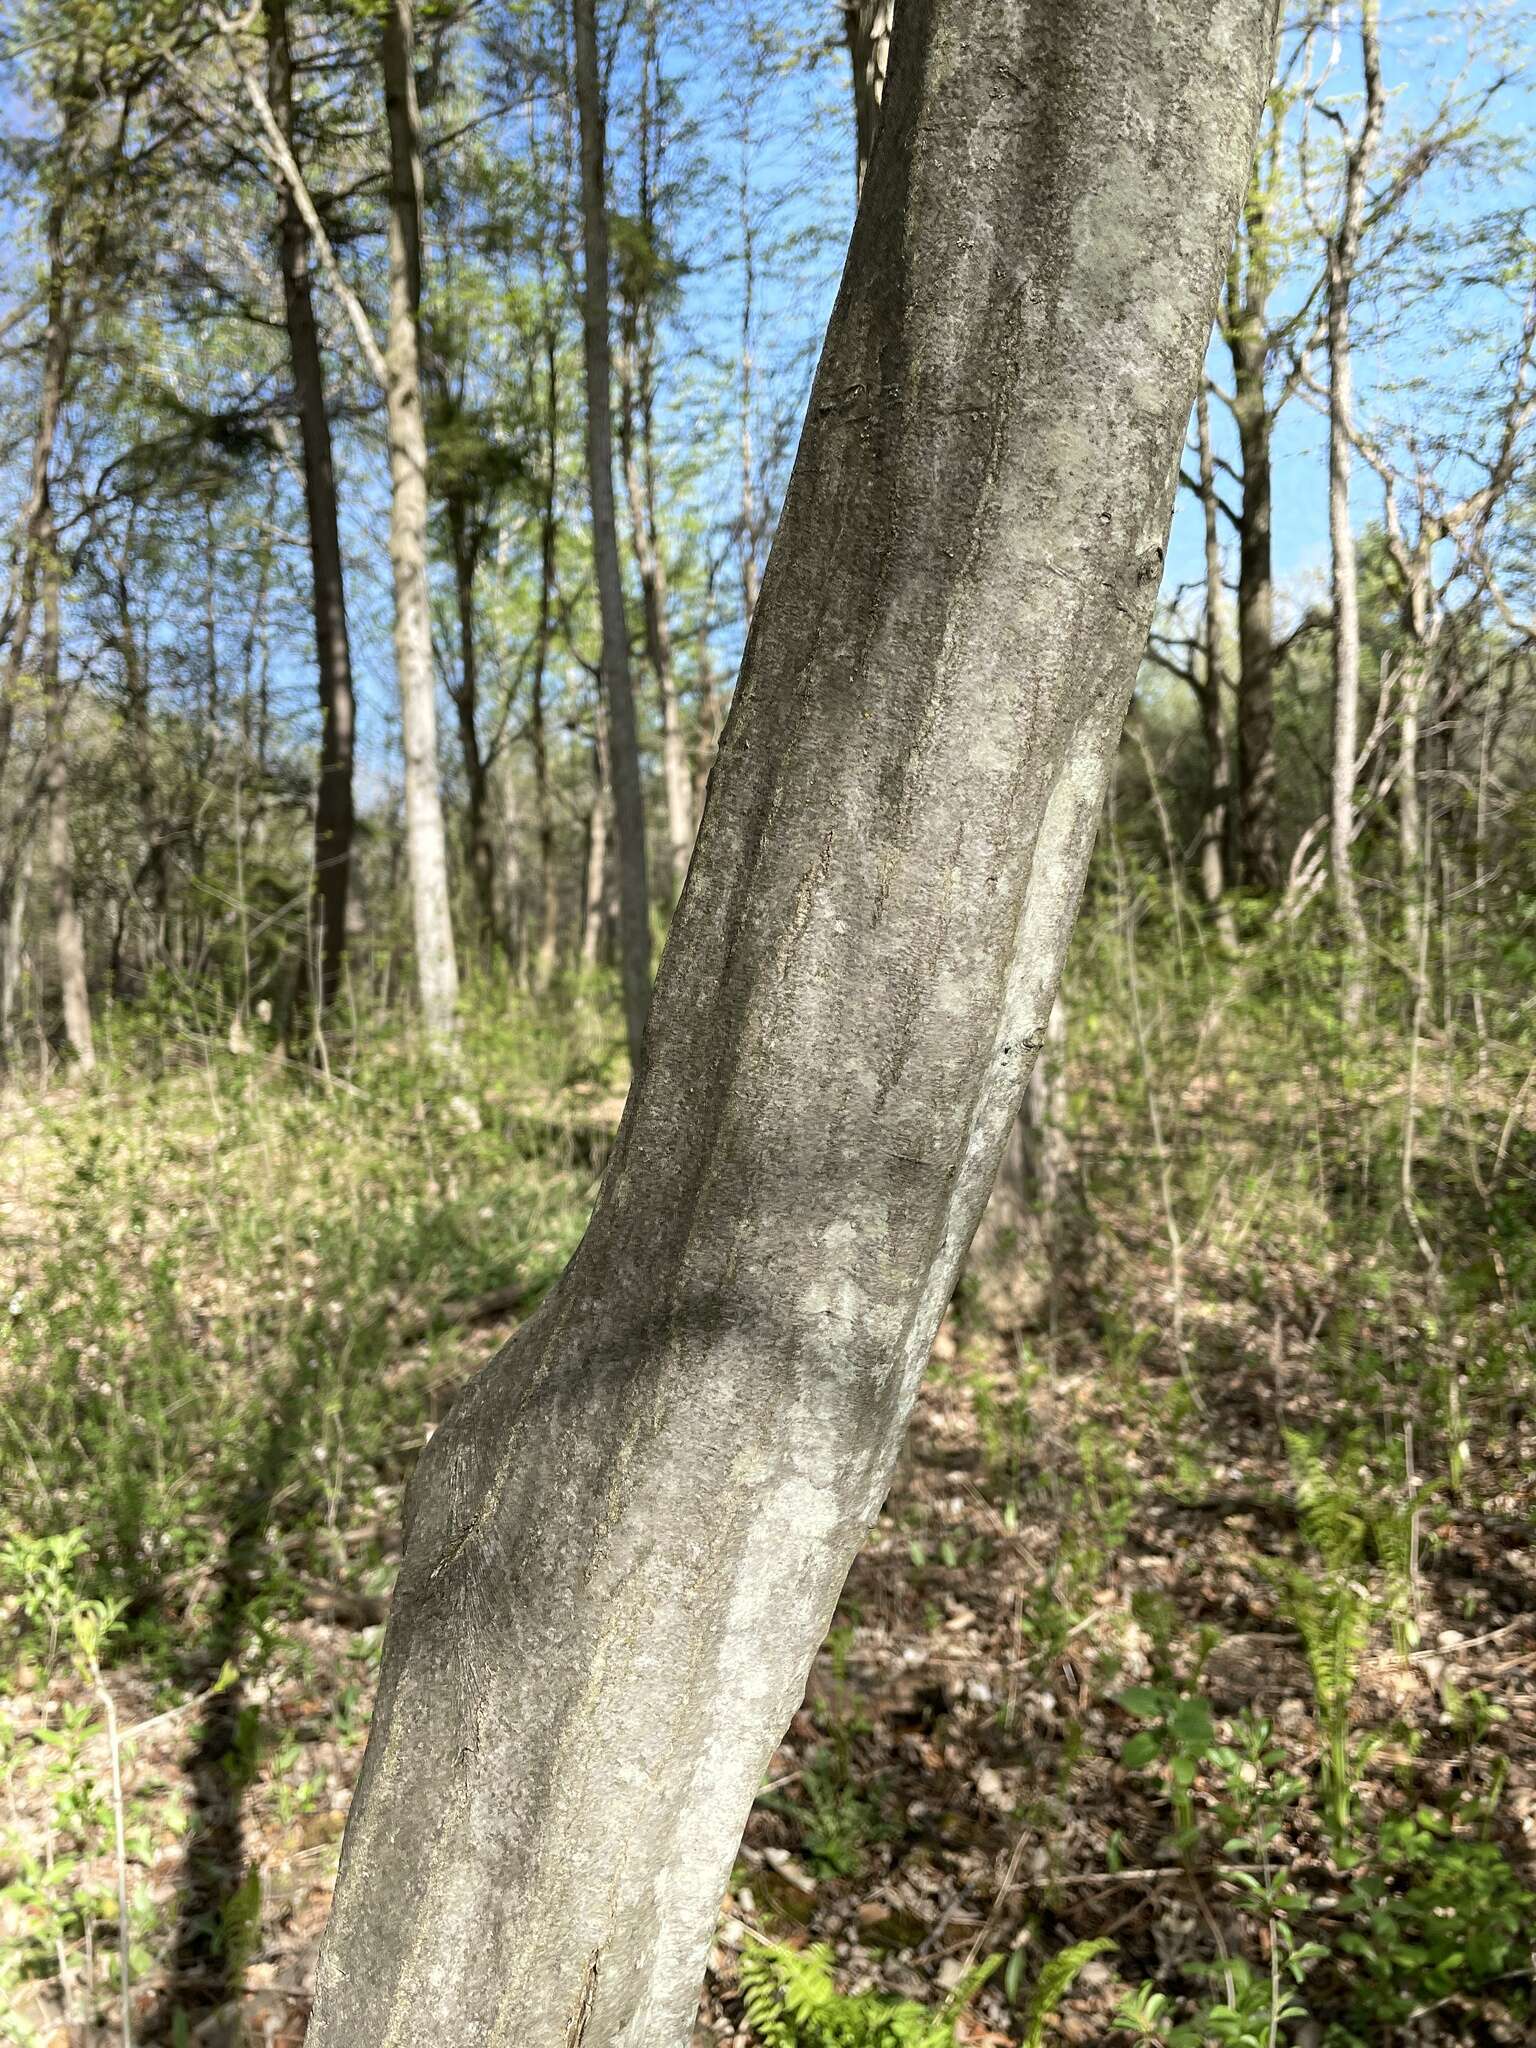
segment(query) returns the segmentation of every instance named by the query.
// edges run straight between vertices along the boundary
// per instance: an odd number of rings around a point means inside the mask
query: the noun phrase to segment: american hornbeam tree
[[[888,1481],[929,1348],[1041,1043],[1158,583],[1178,458],[1271,68],[1274,0],[903,1],[893,41],[884,119],[687,883],[658,977],[645,1048],[589,1232],[555,1292],[457,1402],[418,1465],[376,1713],[319,1970],[310,2048],[684,2048],[723,1886],[749,1807]]]

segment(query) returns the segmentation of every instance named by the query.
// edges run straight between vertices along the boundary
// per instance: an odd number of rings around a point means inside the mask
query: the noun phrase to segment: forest
[[[0,21],[0,2042],[19,2048],[1116,2048],[1491,2048],[1536,2037],[1536,20],[1515,0],[8,0]]]

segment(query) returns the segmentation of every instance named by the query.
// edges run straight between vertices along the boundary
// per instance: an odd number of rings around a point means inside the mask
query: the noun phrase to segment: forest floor
[[[1338,1045],[1295,983],[1260,1006],[1215,968],[1142,986],[1133,1041],[1108,938],[1086,958],[1069,1028],[1063,1189],[1050,1236],[996,1227],[949,1308],[898,1474],[747,1830],[712,1958],[698,2042],[751,2043],[739,1968],[755,1943],[826,1944],[840,1991],[878,1990],[932,2007],[992,1963],[953,2021],[960,2043],[1528,2043],[1536,1898],[1536,1134],[1518,1102],[1523,1052],[1427,1033],[1415,1056],[1385,1026],[1371,1051]],[[0,2040],[72,2048],[119,2040],[119,1871],[127,1892],[134,2039],[298,2046],[378,1662],[406,1475],[435,1418],[559,1270],[581,1230],[617,1105],[611,1013],[584,998],[558,1016],[477,1019],[453,1077],[433,1076],[384,1044],[325,1079],[186,1038],[170,1059],[115,1045],[97,1084],[0,1095],[0,1397]],[[113,1800],[107,1703],[118,1724],[124,1793]]]

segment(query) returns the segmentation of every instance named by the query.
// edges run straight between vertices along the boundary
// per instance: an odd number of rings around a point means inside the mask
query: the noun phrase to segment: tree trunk
[[[696,662],[698,716],[692,772],[693,780],[693,810],[695,836],[704,811],[709,780],[718,750],[721,728],[721,707],[710,637],[711,611],[707,600],[705,613],[700,623]]]
[[[1039,1214],[1041,1234],[1055,1267],[1055,1241],[1062,1183],[1070,1163],[1067,1117],[1066,1054],[1067,1028],[1065,1001],[1059,991],[1048,1021],[1046,1038],[1030,1079],[1020,1123],[1023,1135],[1026,1172]]]
[[[419,1002],[428,1042],[441,1050],[455,1034],[459,982],[452,927],[445,825],[441,801],[427,565],[427,452],[420,385],[419,338],[422,158],[413,69],[412,0],[389,0],[382,31],[382,64],[390,149],[389,300],[385,389],[392,490],[389,546],[394,588],[394,645],[401,703],[406,836]]]
[[[157,787],[151,718],[151,684],[147,664],[149,641],[141,648],[132,612],[126,546],[118,561],[114,580],[117,617],[117,646],[122,667],[123,713],[144,846],[143,856],[132,879],[131,896],[136,911],[141,969],[163,952],[168,892],[166,848]],[[130,991],[123,956],[125,935],[120,926],[113,950],[111,986],[114,998],[121,999]]]
[[[320,758],[316,785],[312,914],[317,930],[317,998],[322,1009],[332,1002],[340,988],[346,943],[354,832],[353,762],[355,711],[331,434],[311,280],[309,235],[287,179],[280,180],[279,238],[290,365],[300,433],[311,568],[311,595],[321,719]],[[285,139],[293,147],[292,66],[286,0],[266,0],[268,98]],[[263,716],[259,755],[264,759],[267,720]]]
[[[606,719],[602,706],[598,705],[593,750],[593,793],[587,828],[583,888],[583,918],[580,951],[582,965],[589,968],[597,966],[607,916],[608,894],[607,845],[608,841],[608,808],[611,772]]]
[[[529,732],[535,780],[536,828],[538,837],[540,924],[533,979],[536,992],[548,990],[556,969],[558,949],[559,889],[555,861],[555,830],[546,733],[544,692],[552,634],[558,525],[559,423],[557,338],[553,325],[546,325],[543,336],[545,469],[540,496],[540,576],[530,700]]]
[[[632,1073],[639,1074],[650,996],[650,932],[644,806],[613,487],[608,227],[606,212],[606,122],[599,71],[595,0],[573,0],[577,97],[581,134],[581,176],[584,272],[582,301],[586,391],[587,449],[593,532],[594,567],[600,605],[602,686],[608,712],[619,878],[621,972]]]
[[[1400,884],[1408,977],[1417,989],[1421,980],[1424,919],[1423,905],[1425,877],[1420,772],[1423,709],[1428,690],[1427,654],[1423,647],[1417,648],[1399,678],[1398,768],[1396,783]]]
[[[64,400],[74,333],[74,310],[66,289],[64,243],[66,204],[61,191],[50,202],[46,229],[47,275],[46,317],[36,431],[34,435],[27,502],[22,517],[22,558],[14,598],[3,619],[6,663],[0,682],[0,772],[6,767],[13,728],[19,678],[27,655],[38,589],[52,530],[50,499],[52,456]],[[66,121],[66,141],[73,130]]]
[[[519,808],[516,769],[511,747],[504,743],[495,756],[493,770],[498,816],[501,917],[499,927],[500,940],[515,980],[521,985],[527,978],[527,930],[524,885],[519,837]]]
[[[1206,391],[1202,382],[1196,409],[1200,490],[1204,524],[1205,624],[1203,679],[1198,695],[1207,766],[1207,796],[1202,826],[1200,862],[1202,893],[1213,919],[1220,947],[1228,956],[1237,953],[1237,932],[1227,888],[1227,860],[1230,832],[1231,764],[1224,713],[1222,667],[1220,657],[1221,610],[1224,590],[1218,529],[1218,506]]]
[[[620,365],[621,398],[620,427],[621,453],[629,504],[632,542],[641,581],[648,660],[656,680],[662,732],[662,765],[673,903],[682,891],[694,838],[692,795],[674,662],[665,553],[659,533],[654,436],[656,385],[655,308],[647,289],[640,288],[626,305]],[[647,0],[639,118],[640,220],[653,252],[659,247],[654,201],[654,184],[660,149],[655,0]]]
[[[1334,686],[1330,783],[1330,856],[1335,899],[1345,951],[1341,987],[1341,1015],[1346,1028],[1357,1026],[1364,1004],[1367,936],[1358,898],[1353,851],[1356,760],[1358,752],[1361,648],[1355,539],[1350,520],[1353,414],[1350,301],[1361,239],[1367,183],[1384,112],[1377,34],[1378,0],[1361,0],[1361,45],[1366,104],[1361,132],[1347,158],[1342,223],[1328,250],[1327,338],[1329,365],[1329,516],[1332,562],[1332,623]]]
[[[856,125],[858,191],[861,195],[879,122],[886,81],[894,0],[843,0],[844,22],[851,58]]]
[[[25,957],[24,943],[26,900],[30,877],[30,849],[24,845],[0,878],[0,1067],[10,1064],[14,1056],[21,984]]]
[[[652,1033],[586,1239],[553,1295],[461,1397],[417,1469],[375,1720],[320,1968],[310,2047],[684,2048],[721,1894],[746,1815],[888,1481],[932,1339],[1041,1043],[1156,592],[1179,452],[1270,65],[1270,0],[1132,0],[1089,11],[1060,0],[992,11],[967,0],[905,0],[894,39],[884,132],[857,225],[690,874],[659,977]]]
[[[454,567],[456,605],[460,645],[459,682],[453,693],[466,786],[465,844],[482,958],[488,963],[498,939],[495,893],[496,853],[491,827],[489,774],[478,736],[478,652],[474,606],[474,587],[480,547],[461,496],[453,496],[447,506]]]
[[[66,729],[66,708],[60,670],[60,569],[50,516],[45,510],[41,569],[43,624],[40,652],[40,669],[44,701],[46,843],[56,959],[66,1040],[81,1070],[91,1072],[96,1064],[89,998],[83,926],[76,901]]]
[[[632,541],[642,588],[648,658],[656,681],[662,721],[662,761],[673,901],[682,891],[693,841],[691,791],[678,700],[667,597],[665,566],[654,524],[653,497],[642,472],[636,425],[643,374],[638,337],[632,337],[622,373],[621,452],[628,493]]]
[[[1233,368],[1233,412],[1238,434],[1242,476],[1239,531],[1238,608],[1239,666],[1238,719],[1238,841],[1242,882],[1249,888],[1267,893],[1279,887],[1280,871],[1275,802],[1271,416],[1265,385],[1270,346],[1267,317],[1270,282],[1269,239],[1272,232],[1266,188],[1256,171],[1248,193],[1242,234],[1230,260],[1226,337]]]
[[[750,105],[742,106],[741,161],[738,206],[742,245],[743,276],[739,373],[740,563],[744,624],[750,632],[757,606],[760,589],[758,553],[759,529],[753,439],[754,373],[755,230],[752,215]]]

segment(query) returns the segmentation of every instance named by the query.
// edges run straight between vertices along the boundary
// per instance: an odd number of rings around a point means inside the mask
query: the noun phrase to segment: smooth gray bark
[[[394,643],[401,705],[407,852],[419,1001],[428,1041],[441,1048],[455,1033],[459,980],[451,916],[446,833],[441,798],[427,566],[428,522],[427,452],[419,362],[422,159],[414,77],[411,0],[389,0],[382,27],[381,48],[390,154],[389,305],[384,384],[392,491],[389,542],[394,591]]]
[[[882,143],[875,156],[692,863],[658,978],[648,1043],[587,1237],[552,1296],[460,1398],[418,1467],[378,1704],[319,1973],[312,2048],[684,2048],[729,1863],[765,1766],[796,1705],[853,1555],[881,1504],[934,1333],[1042,1041],[1159,579],[1177,462],[1271,62],[1270,0],[1134,0],[1086,11],[1065,0],[906,0],[895,30]]]
[[[596,0],[573,0],[576,94],[579,109],[584,270],[582,295],[587,447],[595,573],[601,621],[601,674],[608,719],[619,891],[619,949],[631,1069],[639,1072],[650,998],[650,936],[645,817],[613,484],[612,373],[606,197],[606,126],[597,48]]]
[[[1366,932],[1359,901],[1353,851],[1359,720],[1361,646],[1356,548],[1349,515],[1354,426],[1350,301],[1360,249],[1368,178],[1385,114],[1379,54],[1377,0],[1361,0],[1361,50],[1365,105],[1361,128],[1346,157],[1342,216],[1327,256],[1327,337],[1329,368],[1329,517],[1332,560],[1332,622],[1334,685],[1330,787],[1330,857],[1335,898],[1345,950],[1341,990],[1341,1017],[1349,1028],[1357,1024],[1364,1004]]]

